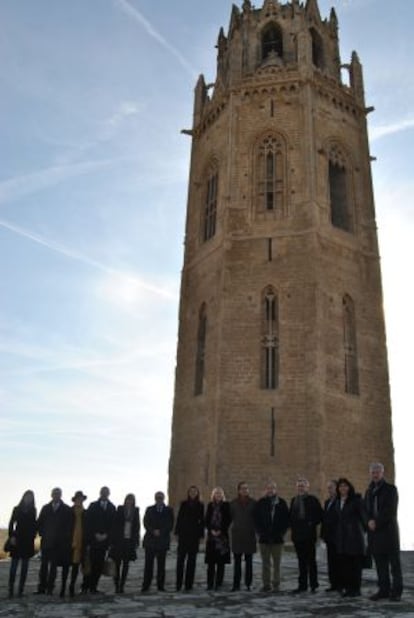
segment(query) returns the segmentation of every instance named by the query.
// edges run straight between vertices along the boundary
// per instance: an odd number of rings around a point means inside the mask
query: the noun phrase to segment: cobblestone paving
[[[320,588],[316,594],[306,593],[291,596],[290,591],[297,586],[297,575],[296,560],[293,554],[285,552],[282,563],[282,591],[278,594],[265,594],[260,592],[260,559],[256,556],[254,563],[255,577],[252,591],[230,592],[231,586],[232,566],[227,566],[224,591],[215,593],[207,592],[205,588],[205,567],[202,554],[199,558],[195,587],[192,593],[175,593],[174,584],[175,553],[171,551],[167,564],[167,589],[165,593],[151,592],[144,595],[138,592],[142,581],[143,551],[140,552],[138,561],[132,567],[124,595],[114,595],[113,584],[111,578],[102,578],[100,584],[102,593],[94,597],[77,595],[73,600],[61,600],[56,596],[35,596],[39,560],[31,560],[26,595],[21,599],[7,600],[7,584],[9,561],[0,561],[0,618],[190,618],[226,618],[230,617],[249,618],[269,618],[276,615],[280,618],[340,617],[357,617],[372,618],[404,616],[414,618],[414,552],[404,552],[402,557],[405,582],[405,590],[401,603],[387,601],[373,602],[368,599],[369,595],[376,591],[375,570],[364,571],[362,597],[355,599],[342,599],[337,594],[324,592],[327,584],[324,552],[322,548],[318,550],[318,563],[320,567]]]

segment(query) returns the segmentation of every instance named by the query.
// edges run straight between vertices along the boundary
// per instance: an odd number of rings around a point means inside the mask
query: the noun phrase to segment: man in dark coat
[[[321,537],[326,545],[327,552],[328,574],[330,585],[327,592],[339,590],[339,569],[336,545],[336,532],[338,524],[338,511],[335,507],[335,503],[337,499],[337,482],[331,479],[327,484],[328,497],[324,504],[324,510],[321,529]]]
[[[248,485],[244,482],[239,482],[237,488],[238,496],[230,503],[231,523],[231,545],[234,558],[233,586],[232,590],[237,592],[240,588],[242,569],[241,565],[243,554],[245,561],[245,578],[244,578],[246,589],[250,591],[253,575],[253,555],[256,551],[256,539],[254,519],[255,500],[249,496],[249,490]]]
[[[273,585],[273,591],[278,592],[280,584],[280,566],[284,541],[284,537],[289,527],[289,513],[287,503],[277,493],[277,484],[272,481],[267,484],[265,492],[265,496],[258,500],[255,506],[254,513],[255,526],[258,537],[262,561],[262,579],[264,592],[270,592]],[[273,562],[273,576],[271,579],[271,559]]]
[[[296,483],[297,495],[292,499],[290,507],[290,518],[291,534],[298,560],[299,571],[298,586],[292,593],[298,593],[308,590],[308,575],[311,591],[314,593],[319,586],[316,561],[316,552],[315,547],[317,536],[317,526],[322,522],[323,511],[319,501],[315,496],[309,494],[309,481],[301,477]]]
[[[116,510],[115,505],[109,500],[110,490],[105,486],[100,489],[100,495],[98,500],[90,504],[87,510],[85,519],[86,537],[86,545],[89,551],[91,569],[89,578],[90,592],[95,595],[98,591],[97,588],[100,576],[102,575],[105,559],[109,544],[110,536],[115,518]]]
[[[72,512],[69,506],[63,503],[62,498],[62,492],[60,488],[54,488],[51,493],[52,501],[42,507],[37,524],[39,534],[41,537],[41,563],[39,575],[38,593],[52,595],[55,583],[56,575],[58,566],[62,566],[62,587],[60,596],[64,597],[65,586],[71,560],[71,550],[73,523],[73,517]]]
[[[394,601],[400,601],[403,588],[403,583],[400,559],[399,529],[397,520],[398,496],[397,488],[384,480],[384,466],[380,463],[371,463],[370,468],[371,481],[365,496],[365,500],[368,517],[368,542],[370,551],[375,561],[378,579],[378,590],[370,599],[375,600],[389,598]],[[390,570],[392,578],[391,585]]]
[[[154,560],[157,559],[157,587],[159,591],[164,591],[166,554],[170,546],[170,536],[174,523],[174,518],[173,509],[165,504],[165,496],[163,492],[159,491],[155,493],[155,504],[147,508],[145,513],[143,522],[146,531],[143,542],[143,546],[145,549],[145,556],[144,577],[142,587],[142,592],[146,592],[150,587],[152,581],[153,575]]]

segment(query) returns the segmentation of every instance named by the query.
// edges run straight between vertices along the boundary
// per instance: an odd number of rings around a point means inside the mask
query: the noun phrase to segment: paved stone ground
[[[337,617],[357,617],[372,618],[404,616],[414,618],[414,552],[404,552],[402,556],[405,585],[404,594],[401,603],[387,601],[375,602],[369,601],[368,596],[376,591],[375,570],[364,571],[362,597],[357,599],[343,599],[336,594],[323,591],[328,586],[324,550],[322,546],[318,551],[320,588],[316,594],[304,593],[298,596],[288,593],[297,586],[297,566],[294,554],[285,551],[282,562],[282,592],[278,594],[265,594],[260,592],[260,558],[256,556],[254,562],[254,586],[251,592],[231,593],[232,566],[227,566],[223,592],[212,593],[206,591],[204,556],[200,554],[196,576],[196,584],[193,593],[175,593],[174,586],[175,552],[171,551],[167,564],[167,593],[154,592],[143,595],[139,592],[142,580],[143,554],[141,549],[137,563],[133,564],[124,595],[115,595],[111,578],[102,578],[100,584],[103,594],[94,597],[77,595],[73,600],[61,600],[57,597],[35,596],[39,562],[36,558],[31,561],[25,596],[21,599],[7,600],[8,559],[0,562],[0,618],[198,618],[227,618],[236,616],[240,618],[269,618],[276,615],[282,618]]]

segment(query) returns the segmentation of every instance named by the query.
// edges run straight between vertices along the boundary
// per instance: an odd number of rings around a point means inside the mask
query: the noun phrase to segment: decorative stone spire
[[[365,99],[363,79],[362,66],[359,60],[358,54],[353,50],[351,58],[351,63],[349,67],[350,81],[350,87],[354,90],[356,99],[361,105],[365,106]]]
[[[280,6],[278,0],[265,0],[261,11],[261,18],[279,14]]]
[[[234,31],[238,29],[240,25],[241,19],[240,9],[234,4],[233,3],[232,8],[228,36],[230,39],[233,35]]]
[[[199,75],[195,89],[194,105],[193,126],[196,127],[200,121],[203,111],[204,106],[207,99],[207,88],[203,73]]]
[[[336,34],[338,30],[338,21],[335,9],[332,6],[330,13],[329,24],[332,31]]]
[[[321,21],[321,17],[318,5],[317,0],[307,0],[305,8],[305,13],[309,21],[313,21],[316,23],[320,23]]]
[[[246,14],[250,13],[252,8],[251,1],[249,0],[244,0],[242,7],[243,13]]]

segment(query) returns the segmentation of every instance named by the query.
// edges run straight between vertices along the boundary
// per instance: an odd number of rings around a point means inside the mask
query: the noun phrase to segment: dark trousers
[[[224,562],[209,562],[207,569],[207,585],[208,589],[214,589],[212,588],[218,589],[222,586],[224,578],[225,564]]]
[[[106,553],[106,547],[90,547],[90,560],[91,566],[89,583],[91,592],[96,592],[99,580],[102,574],[104,566]]]
[[[400,596],[403,589],[403,583],[399,550],[388,554],[374,554],[374,558],[377,572],[379,592],[384,596],[388,596],[391,594]],[[392,584],[390,578],[390,572],[391,570]]]
[[[241,566],[243,554],[238,554],[234,553],[234,563],[233,584],[233,588],[240,588],[241,579],[242,575],[242,566]],[[252,554],[244,554],[245,558],[245,583],[246,587],[250,587],[252,583],[253,572],[252,563]]]
[[[337,559],[338,559],[339,575],[339,588],[352,593],[360,593],[362,574],[362,556],[338,554]]]
[[[143,580],[142,590],[144,591],[148,590],[151,584],[153,577],[154,561],[157,560],[157,584],[158,590],[164,589],[165,577],[165,572],[166,550],[160,551],[156,551],[146,548],[145,551],[144,579]]]
[[[57,564],[56,553],[54,550],[42,549],[41,554],[41,562],[39,576],[38,592],[52,594],[54,588],[57,570]]]
[[[78,563],[72,563],[71,569],[70,586],[69,585],[70,594],[72,595],[74,594],[76,581],[79,573],[80,564]]]
[[[316,560],[315,549],[315,542],[312,540],[307,540],[303,541],[296,541],[294,544],[298,560],[299,571],[298,586],[300,590],[307,590],[308,586],[308,576],[311,589],[316,589],[318,586],[318,580]]]
[[[116,572],[114,580],[115,582],[115,588],[116,592],[124,592],[124,588],[128,573],[129,569],[129,560],[116,560],[115,562]]]
[[[338,556],[335,544],[333,543],[326,543],[327,553],[327,557],[328,575],[330,584],[333,589],[339,589],[339,573]]]
[[[184,565],[185,567],[185,581],[184,585],[186,590],[191,590],[193,586],[194,579],[196,566],[197,552],[188,552],[184,550],[178,549],[177,551],[176,574],[176,589],[181,590],[183,582],[184,574]]]
[[[29,562],[29,558],[21,558],[21,559],[13,557],[11,561],[10,569],[9,574],[9,592],[12,596],[14,592],[14,585],[16,577],[19,562],[21,563],[20,570],[19,588],[18,591],[20,596],[23,592],[27,576]]]

